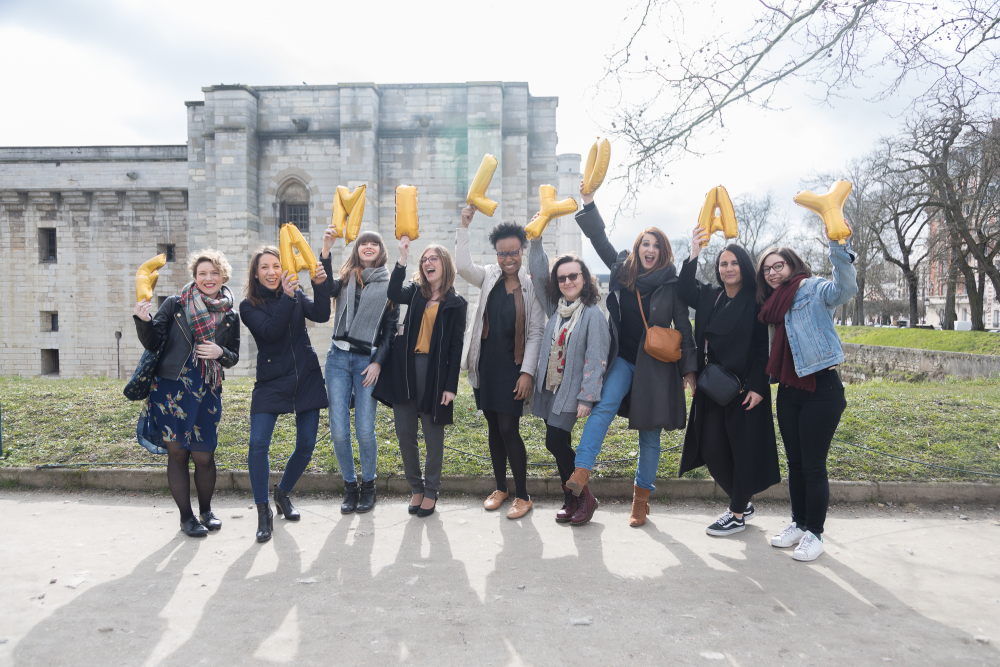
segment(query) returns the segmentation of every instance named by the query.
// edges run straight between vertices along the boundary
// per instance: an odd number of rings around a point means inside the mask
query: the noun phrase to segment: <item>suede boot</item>
[[[650,513],[649,499],[651,494],[651,490],[642,488],[634,485],[634,495],[629,525],[633,527],[639,527],[645,524],[647,515]]]
[[[589,481],[590,471],[584,468],[577,467],[565,485],[576,497],[580,496],[584,487],[586,487]]]
[[[557,523],[568,523],[571,521],[576,509],[577,503],[577,499],[569,489],[563,484],[564,498],[564,503],[561,509],[557,512],[556,519]]]
[[[571,523],[574,526],[584,525],[590,521],[599,504],[598,500],[591,492],[588,486],[584,486],[580,495],[576,498],[577,504]]]

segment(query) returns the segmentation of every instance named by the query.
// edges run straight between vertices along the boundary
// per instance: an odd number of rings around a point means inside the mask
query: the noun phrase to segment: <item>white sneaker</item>
[[[796,523],[792,522],[779,533],[771,538],[770,543],[773,547],[784,548],[792,547],[797,544],[806,533],[797,527]]]
[[[815,535],[809,531],[806,531],[798,545],[792,554],[792,558],[798,561],[812,561],[818,558],[824,552],[825,548],[822,537]]]

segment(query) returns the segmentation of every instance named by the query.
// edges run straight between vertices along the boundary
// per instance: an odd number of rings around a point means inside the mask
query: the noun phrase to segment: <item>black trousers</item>
[[[571,445],[572,433],[551,425],[546,424],[545,446],[555,459],[563,486],[575,470],[575,452]]]
[[[816,373],[816,392],[811,392],[782,385],[778,389],[776,408],[778,424],[784,443],[788,465],[788,480],[793,520],[799,527],[816,535],[822,534],[829,503],[829,484],[826,464],[831,442],[846,405],[843,385],[836,370],[829,369]]]
[[[729,511],[736,513],[744,513],[751,499],[743,490],[736,467],[731,443],[726,429],[725,418],[725,406],[720,405],[706,395],[704,401],[704,413],[699,441],[699,451],[714,479],[730,498]]]

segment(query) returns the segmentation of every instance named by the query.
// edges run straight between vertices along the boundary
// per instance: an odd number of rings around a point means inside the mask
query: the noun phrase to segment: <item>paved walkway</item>
[[[574,528],[554,523],[555,502],[545,501],[518,523],[482,510],[479,497],[442,498],[439,514],[423,520],[406,515],[404,498],[383,498],[372,514],[341,517],[337,498],[303,497],[301,523],[276,522],[274,540],[261,546],[252,539],[257,520],[245,497],[223,495],[215,505],[225,527],[208,538],[193,541],[177,531],[178,516],[168,496],[84,492],[75,494],[0,490],[0,665],[393,665],[397,664],[572,665],[617,664],[656,665],[999,664],[1000,653],[1000,512],[984,507],[834,507],[827,527],[827,554],[811,565],[791,561],[790,552],[771,548],[766,539],[788,521],[784,505],[763,505],[745,533],[721,539],[706,536],[703,529],[724,507],[698,502],[654,505],[650,522],[642,530],[627,527],[628,504],[606,504],[588,527]]]

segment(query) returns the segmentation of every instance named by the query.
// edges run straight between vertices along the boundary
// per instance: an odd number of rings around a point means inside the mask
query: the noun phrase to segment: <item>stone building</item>
[[[500,204],[492,220],[478,213],[473,223],[473,251],[477,262],[496,261],[486,239],[489,228],[501,219],[526,223],[538,208],[538,187],[553,184],[561,197],[575,196],[580,178],[579,154],[556,155],[556,97],[532,97],[527,83],[473,82],[458,84],[377,85],[372,83],[268,87],[221,85],[204,88],[204,101],[186,102],[188,135],[184,146],[0,148],[0,247],[8,268],[0,277],[0,364],[3,374],[128,377],[141,352],[132,323],[135,271],[142,262],[161,252],[169,255],[155,291],[157,299],[178,292],[188,280],[185,261],[189,251],[211,246],[224,252],[235,270],[230,285],[240,299],[247,278],[249,254],[260,244],[276,244],[280,223],[293,221],[318,251],[329,220],[336,186],[368,185],[363,229],[377,229],[386,239],[391,262],[395,259],[394,187],[404,183],[418,186],[420,236],[410,254],[418,254],[431,241],[451,247],[469,184],[486,152],[500,161],[487,195]],[[548,252],[582,252],[582,237],[571,216],[554,221],[544,237]],[[255,353],[245,328],[238,375],[252,372]],[[331,325],[312,325],[311,338],[321,356],[328,349]],[[478,292],[459,279],[458,288],[475,302]],[[335,269],[345,256],[340,241],[334,248]]]

